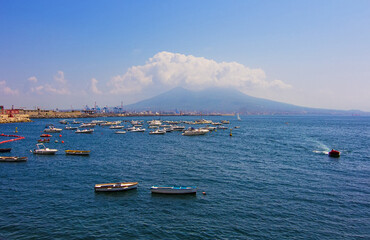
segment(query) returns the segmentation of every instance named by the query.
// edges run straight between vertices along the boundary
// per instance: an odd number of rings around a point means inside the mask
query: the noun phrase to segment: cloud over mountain
[[[253,69],[236,62],[219,62],[201,57],[168,52],[163,51],[158,53],[151,58],[143,65],[130,67],[125,74],[113,77],[108,84],[111,88],[111,93],[117,93],[139,92],[144,88],[154,85],[161,85],[169,87],[182,86],[191,89],[203,89],[211,86],[220,87],[233,87],[242,90],[255,89],[277,88],[284,89],[292,87],[280,80],[267,81],[265,72],[261,69]]]

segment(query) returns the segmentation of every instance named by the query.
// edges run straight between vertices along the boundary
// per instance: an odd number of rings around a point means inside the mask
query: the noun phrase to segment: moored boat
[[[124,191],[137,188],[138,184],[138,182],[118,182],[116,183],[111,183],[97,184],[96,183],[94,188],[96,192],[111,192]]]
[[[35,153],[33,154],[46,155],[51,155],[55,154],[58,150],[56,149],[52,149],[46,148],[44,144],[42,143],[38,143],[40,144],[36,144],[36,150],[35,148],[32,152],[32,149],[31,152]]]
[[[43,139],[38,139],[37,142],[41,143],[45,143],[43,142],[48,143],[50,142],[50,139],[49,138],[45,138]]]
[[[77,129],[79,130],[75,131],[75,133],[79,133],[90,134],[94,132],[94,129]]]
[[[196,194],[197,190],[197,187],[195,186],[153,186],[151,187],[151,191],[152,193],[169,194]]]
[[[184,136],[192,136],[203,135],[207,133],[208,132],[210,131],[206,129],[198,129],[190,128],[186,130],[181,134]]]
[[[48,137],[52,137],[52,135],[48,134],[41,134],[40,137],[45,137],[43,138]]]
[[[328,154],[330,157],[340,157],[340,152],[336,150],[332,149]]]
[[[166,133],[166,131],[165,130],[157,129],[153,131],[148,132],[150,133],[148,134],[155,135],[162,135]]]
[[[65,129],[68,130],[76,130],[79,128],[76,126],[66,126]]]
[[[63,129],[52,127],[54,126],[50,126],[42,131],[50,133],[55,132],[61,132],[62,130]]]
[[[27,161],[27,157],[22,157],[6,156],[0,156],[0,162],[23,162]]]
[[[11,148],[0,148],[0,152],[10,152],[11,150]]]
[[[79,155],[88,156],[90,153],[90,151],[78,150],[65,150],[65,153],[68,155]]]
[[[125,134],[127,132],[125,131],[116,131],[115,134]]]

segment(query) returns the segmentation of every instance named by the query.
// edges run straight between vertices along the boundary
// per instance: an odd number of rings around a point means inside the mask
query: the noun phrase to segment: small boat
[[[328,154],[330,157],[340,157],[340,152],[336,150],[332,149]]]
[[[94,132],[94,129],[81,129],[83,130],[79,129],[76,131],[75,132],[75,133],[79,133],[90,134]]]
[[[68,123],[68,121],[66,120],[62,120],[58,122],[61,124],[67,125]]]
[[[38,139],[37,142],[41,143],[45,143],[43,142],[48,143],[50,142],[50,139],[46,138],[42,139]]]
[[[51,155],[55,154],[58,150],[56,149],[52,149],[46,148],[44,144],[42,143],[38,143],[40,144],[36,144],[36,150],[35,148],[32,152],[32,149],[31,152],[35,153],[33,154],[46,155]]]
[[[50,126],[42,131],[50,133],[53,132],[61,132],[62,130],[63,129],[52,127],[54,126]]]
[[[153,186],[151,187],[151,191],[152,193],[169,194],[196,194],[197,190],[197,187],[195,186]]]
[[[223,126],[218,126],[217,129],[219,129],[223,130],[228,129],[227,127]]]
[[[96,184],[94,188],[96,192],[111,192],[124,191],[132,189],[136,189],[138,185],[138,182],[118,182],[116,183],[112,183]]]
[[[0,152],[10,152],[11,150],[11,148],[0,148]]]
[[[233,128],[238,129],[240,128],[240,126],[236,126]]]
[[[8,156],[10,157],[4,156],[0,156],[0,162],[23,162],[27,161],[27,157],[18,157]]]
[[[73,120],[72,124],[80,124],[81,122],[74,120]]]
[[[157,129],[153,131],[148,132],[150,133],[148,134],[155,135],[162,135],[166,133],[166,131],[164,130]]]
[[[76,150],[65,150],[66,155],[77,155],[88,156],[90,153],[90,151]]]
[[[143,132],[147,129],[143,128],[136,128],[128,131],[132,132]]]
[[[97,124],[91,123],[84,123],[80,125],[79,128],[94,128],[96,125]]]
[[[48,137],[52,137],[52,135],[48,134],[41,134],[40,137],[44,137],[42,138]]]
[[[190,128],[186,130],[181,134],[184,136],[192,136],[205,135],[208,131],[209,133],[209,130],[203,129],[198,129]]]
[[[173,126],[173,131],[181,131],[185,129],[185,126]]]
[[[125,131],[116,131],[115,134],[125,134],[127,132]]]
[[[110,126],[109,129],[121,129],[125,127],[121,125],[113,125],[115,126]]]
[[[68,130],[76,130],[79,128],[76,126],[66,126],[65,129]]]
[[[222,120],[221,123],[224,124],[230,124],[230,121],[226,120]]]
[[[237,120],[240,121],[241,121],[241,119],[239,113],[237,113]]]

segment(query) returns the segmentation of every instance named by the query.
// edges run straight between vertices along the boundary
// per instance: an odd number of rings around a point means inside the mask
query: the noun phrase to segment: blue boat
[[[167,194],[196,194],[197,190],[197,187],[195,186],[153,186],[151,187],[151,191],[152,193]]]

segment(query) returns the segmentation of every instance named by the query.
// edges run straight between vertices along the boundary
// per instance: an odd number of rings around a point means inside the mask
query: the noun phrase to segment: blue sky
[[[34,1],[18,0],[10,1],[0,0],[0,105],[33,108],[37,106],[44,108],[80,108],[87,104],[91,106],[96,102],[101,106],[115,106],[121,103],[127,104],[153,96],[177,86],[195,90],[213,86],[234,87],[249,95],[305,106],[338,109],[356,109],[370,111],[370,1],[246,1],[92,1]]]

